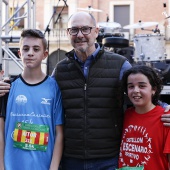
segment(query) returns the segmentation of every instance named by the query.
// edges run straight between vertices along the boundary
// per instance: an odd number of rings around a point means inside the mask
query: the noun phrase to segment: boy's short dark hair
[[[160,103],[158,102],[161,91],[163,88],[163,83],[161,78],[160,77],[153,68],[149,67],[145,65],[137,65],[135,66],[134,66],[130,69],[126,71],[125,72],[122,79],[122,87],[125,93],[127,94],[127,80],[129,75],[131,74],[135,74],[140,73],[146,76],[148,79],[153,89],[155,89],[155,93],[152,97],[152,102],[154,105],[158,105]]]
[[[24,29],[21,34],[20,42],[21,42],[23,38],[27,37],[31,37],[38,38],[42,39],[42,41],[45,51],[47,48],[47,42],[44,35],[40,30],[36,29]]]

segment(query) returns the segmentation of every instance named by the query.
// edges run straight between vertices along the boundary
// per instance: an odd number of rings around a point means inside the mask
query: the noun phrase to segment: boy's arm
[[[63,127],[62,125],[58,125],[57,127],[56,125],[56,132],[55,143],[53,151],[52,162],[51,160],[50,170],[58,170],[60,162],[62,156],[63,148]]]
[[[0,117],[0,170],[4,170],[4,147],[5,145],[4,142],[5,144],[4,139],[4,118],[2,117]]]

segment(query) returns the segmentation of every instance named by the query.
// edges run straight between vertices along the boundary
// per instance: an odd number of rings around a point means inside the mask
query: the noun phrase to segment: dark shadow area
[[[50,75],[51,75],[52,72],[57,63],[65,58],[65,55],[66,51],[58,49],[57,50],[50,54],[48,59],[47,60],[47,74]]]

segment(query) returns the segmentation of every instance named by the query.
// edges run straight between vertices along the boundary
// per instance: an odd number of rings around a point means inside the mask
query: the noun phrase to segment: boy
[[[3,130],[4,122],[2,118],[0,121],[0,141],[3,147],[3,141],[5,140],[4,155],[4,164],[6,170],[31,170],[39,170],[58,169],[62,154],[63,144],[63,113],[61,101],[61,93],[55,80],[42,72],[41,66],[41,62],[47,57],[48,53],[46,49],[47,47],[47,43],[42,32],[35,29],[26,29],[21,34],[19,56],[21,57],[24,67],[23,72],[12,81],[7,103],[6,114],[1,114],[5,119],[5,135],[3,139]],[[0,157],[1,155],[1,167],[3,167],[3,149],[2,147]]]

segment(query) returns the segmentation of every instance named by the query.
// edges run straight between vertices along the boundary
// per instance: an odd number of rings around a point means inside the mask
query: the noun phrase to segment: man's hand
[[[166,113],[168,114],[163,114],[161,117],[161,121],[163,121],[163,125],[165,126],[169,126],[170,128],[170,113]],[[170,105],[169,105],[165,107],[165,112],[164,110],[165,113],[169,111],[170,111]]]
[[[8,91],[9,93],[10,85],[10,84],[3,81],[0,81],[0,97],[4,96]]]
[[[166,112],[170,111],[170,105],[167,105],[165,108],[164,112]]]

